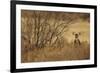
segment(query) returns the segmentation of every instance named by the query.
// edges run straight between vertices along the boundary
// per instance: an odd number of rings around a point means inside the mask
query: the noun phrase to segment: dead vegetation
[[[27,53],[22,52],[22,60],[20,61],[25,62],[38,62],[53,61],[62,61],[67,60],[65,61],[70,60],[83,60],[91,58],[90,57],[90,49],[89,44],[85,43],[82,43],[82,45],[77,47],[75,47],[75,46],[71,44],[67,44],[64,48],[45,48],[47,47],[40,49],[36,49],[25,52]]]

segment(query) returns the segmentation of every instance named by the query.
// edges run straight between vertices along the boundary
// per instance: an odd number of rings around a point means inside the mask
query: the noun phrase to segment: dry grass
[[[36,49],[30,51],[24,52],[22,51],[21,59],[22,63],[29,62],[38,62],[53,61],[59,61],[64,60],[62,61],[67,60],[83,60],[91,58],[90,57],[90,49],[89,45],[88,45],[84,43],[82,44],[80,44],[82,45],[77,47],[73,46],[71,45],[73,44],[66,45],[66,47],[62,48],[50,48]]]

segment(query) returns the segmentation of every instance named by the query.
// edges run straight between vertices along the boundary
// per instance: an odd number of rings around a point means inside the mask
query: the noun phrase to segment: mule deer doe
[[[81,33],[79,32],[76,33],[76,32],[71,33],[74,35],[74,41],[73,42],[75,47],[76,45],[76,47],[81,45],[80,38],[79,40],[79,35],[81,35]]]

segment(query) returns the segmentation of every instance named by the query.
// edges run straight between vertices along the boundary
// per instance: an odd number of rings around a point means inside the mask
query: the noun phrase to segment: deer
[[[80,42],[79,36],[82,34],[79,32],[75,32],[71,33],[74,35],[74,41],[73,42],[75,47],[76,45],[76,47],[81,45],[81,40]]]

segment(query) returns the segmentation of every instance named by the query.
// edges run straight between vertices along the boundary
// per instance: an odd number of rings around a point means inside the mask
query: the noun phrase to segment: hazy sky
[[[65,38],[68,39],[69,42],[73,40],[74,39],[74,35],[71,33],[76,32],[74,33],[80,32],[81,34],[79,37],[81,41],[88,41],[89,43],[90,39],[90,26],[89,22],[81,20],[80,18],[78,21],[73,24],[72,24],[68,27],[71,27],[69,29],[65,34]]]

